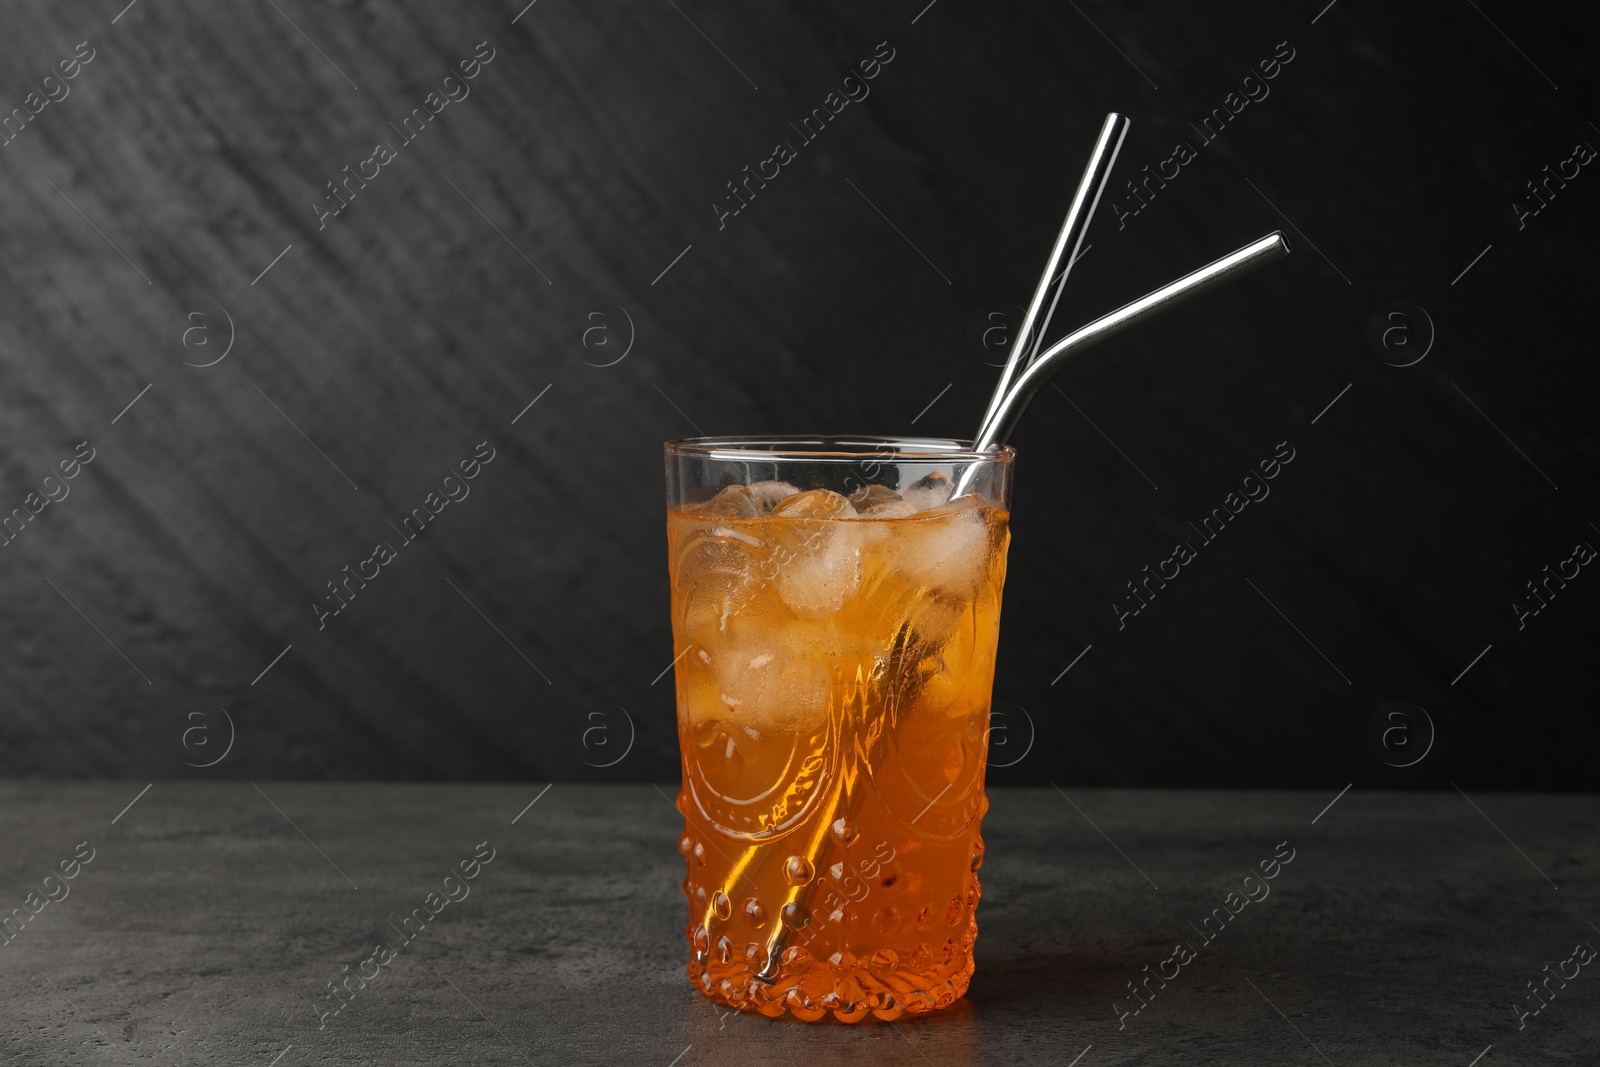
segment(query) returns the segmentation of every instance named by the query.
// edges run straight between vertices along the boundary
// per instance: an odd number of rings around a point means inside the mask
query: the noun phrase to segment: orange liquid
[[[967,498],[904,518],[808,517],[804,505],[749,519],[669,512],[678,720],[684,780],[677,805],[684,814],[690,982],[717,1001],[774,1016],[892,1019],[948,1005],[965,993],[973,968],[989,712],[1008,536],[1006,511]]]

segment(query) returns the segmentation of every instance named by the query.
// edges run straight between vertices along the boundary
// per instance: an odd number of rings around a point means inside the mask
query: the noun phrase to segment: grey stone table
[[[646,1067],[863,1062],[886,1065],[1031,1064],[1499,1064],[1595,1063],[1600,1056],[1600,971],[1577,946],[1598,946],[1596,802],[1592,797],[1448,794],[1002,790],[991,793],[977,972],[967,999],[921,1022],[808,1025],[724,1012],[688,987],[672,786],[158,783],[0,784],[0,914],[12,917],[0,949],[0,1064],[622,1064]],[[355,972],[375,976],[347,1002],[333,1000],[328,984]],[[404,939],[398,926],[433,893],[439,913]]]

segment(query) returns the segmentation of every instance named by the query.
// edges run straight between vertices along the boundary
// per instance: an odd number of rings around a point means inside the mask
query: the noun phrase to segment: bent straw
[[[1085,353],[1179,307],[1219,289],[1289,254],[1290,248],[1281,231],[1275,231],[1203,267],[1157,289],[1085,325],[1050,348],[1029,366],[983,423],[975,439],[973,451],[982,452],[1004,443],[1014,430],[1027,404],[1049,378]]]
[[[1277,230],[1078,329],[1034,359],[1008,390],[1003,388],[1023,346],[1021,334],[994,400],[975,440],[973,451],[982,453],[1007,440],[1036,391],[1057,372],[1083,354],[1185,304],[1210,293],[1288,254],[1291,248]],[[773,915],[774,929],[765,946],[764,965],[754,977],[771,985],[781,974],[782,955],[790,938],[785,906]],[[819,826],[802,850],[814,872],[820,872],[828,847],[825,827]],[[846,819],[855,808],[852,774],[850,783],[836,785],[825,800],[830,812],[844,811]],[[787,904],[799,906],[799,926],[806,925],[816,879],[786,891]],[[965,493],[977,466],[972,464],[963,474],[951,494],[952,499]],[[1119,116],[1110,115],[1095,153],[1098,161]],[[1042,293],[1053,276],[1054,262],[1048,267],[1029,319],[1042,303]],[[1065,226],[1055,252],[1060,253],[1070,235]],[[1083,234],[1080,229],[1073,243],[1074,256]],[[1088,172],[1079,194],[1091,183]],[[1081,206],[1075,198],[1074,211]],[[1124,132],[1127,120],[1120,120]]]
[[[1107,115],[1075,194],[1039,281],[984,415],[984,423],[988,422],[1002,402],[1018,372],[1033,360],[1094,213],[1130,123],[1127,118],[1114,112]],[[1040,313],[1053,285],[1056,290],[1048,311]]]

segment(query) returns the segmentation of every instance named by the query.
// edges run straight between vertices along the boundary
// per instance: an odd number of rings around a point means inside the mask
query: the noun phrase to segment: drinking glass
[[[677,713],[683,783],[676,803],[683,815],[690,982],[718,1002],[772,1016],[894,1019],[947,1006],[966,992],[973,969],[988,727],[1006,554],[1013,449],[972,452],[968,442],[925,438],[727,437],[669,441],[665,447]]]

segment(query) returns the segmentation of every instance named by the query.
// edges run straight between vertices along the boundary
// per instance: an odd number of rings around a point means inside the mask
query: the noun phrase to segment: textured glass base
[[[803,1021],[817,1021],[828,1015],[850,1024],[870,1017],[890,1021],[947,1007],[966,994],[974,968],[972,950],[978,927],[970,911],[964,931],[937,944],[921,943],[904,962],[889,949],[862,961],[845,950],[826,960],[817,960],[808,949],[796,946],[786,951],[778,978],[769,985],[754,976],[764,961],[761,944],[751,943],[743,960],[691,959],[687,967],[690,983],[712,999],[741,1011],[754,1011],[773,1018],[788,1014]]]

